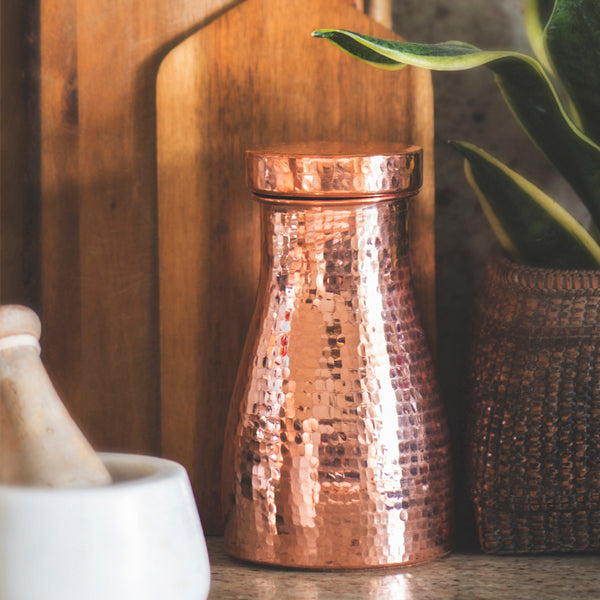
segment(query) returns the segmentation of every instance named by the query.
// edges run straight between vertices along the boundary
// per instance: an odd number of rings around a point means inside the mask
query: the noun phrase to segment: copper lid
[[[263,196],[290,196],[298,198],[360,198],[387,195],[410,195],[417,192],[422,182],[422,149],[416,146],[388,143],[369,143],[352,145],[321,142],[309,144],[287,144],[246,151],[246,166],[248,187],[256,194]]]

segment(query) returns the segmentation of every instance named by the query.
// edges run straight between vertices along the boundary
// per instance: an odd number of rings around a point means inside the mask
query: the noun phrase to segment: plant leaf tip
[[[470,147],[474,147],[469,143],[457,140],[447,140],[447,144],[452,148],[462,154],[464,154],[465,149]]]

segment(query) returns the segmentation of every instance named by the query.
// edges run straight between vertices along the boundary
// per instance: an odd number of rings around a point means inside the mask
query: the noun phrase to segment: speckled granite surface
[[[600,555],[585,555],[506,557],[458,553],[428,564],[402,569],[366,570],[343,572],[316,572],[287,570],[250,565],[232,560],[223,552],[223,540],[219,537],[209,537],[207,541],[210,555],[212,579],[210,600],[464,600],[552,600],[557,599],[600,600]]]

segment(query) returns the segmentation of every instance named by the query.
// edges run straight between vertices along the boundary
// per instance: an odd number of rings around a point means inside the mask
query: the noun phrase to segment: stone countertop
[[[224,554],[222,537],[208,537],[207,542],[211,563],[212,585],[209,600],[472,600],[567,600],[600,600],[600,555],[567,555],[507,557],[478,554],[455,553],[443,559],[415,567],[335,572],[301,571],[257,566],[236,561]]]

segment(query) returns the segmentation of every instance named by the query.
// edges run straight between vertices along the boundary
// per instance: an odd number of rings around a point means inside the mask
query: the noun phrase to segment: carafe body
[[[260,196],[263,234],[262,265],[257,302],[232,400],[225,443],[224,492],[226,519],[226,549],[230,554],[251,561],[306,568],[358,568],[422,562],[446,554],[449,549],[451,491],[449,446],[443,409],[427,344],[419,319],[410,274],[407,227],[407,203],[414,190],[403,193],[351,197],[268,195]]]

